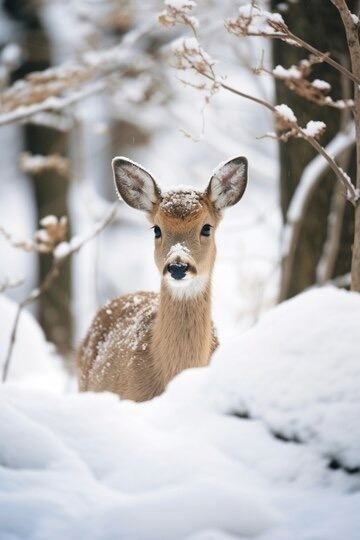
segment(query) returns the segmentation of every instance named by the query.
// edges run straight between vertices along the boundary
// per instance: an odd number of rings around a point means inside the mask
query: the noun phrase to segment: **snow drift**
[[[11,382],[0,388],[0,539],[64,539],[87,538],[96,540],[129,539],[178,539],[207,540],[259,537],[268,540],[296,540],[314,538],[321,540],[356,539],[360,528],[360,426],[360,364],[358,329],[360,317],[360,296],[330,288],[308,291],[271,311],[250,331],[221,346],[210,367],[185,371],[177,377],[162,396],[144,404],[121,401],[112,394],[61,394],[40,392]],[[35,360],[29,347],[24,353],[30,367]]]

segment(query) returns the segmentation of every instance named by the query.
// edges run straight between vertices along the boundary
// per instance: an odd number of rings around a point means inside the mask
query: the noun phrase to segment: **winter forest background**
[[[360,531],[360,364],[358,323],[360,315],[360,136],[360,60],[358,2],[347,0],[275,0],[252,3],[221,0],[76,0],[2,0],[0,10],[0,257],[0,366],[5,383],[0,386],[0,539],[168,539],[217,540],[258,536],[268,540],[334,540],[359,538]],[[159,290],[159,277],[153,259],[153,235],[145,218],[116,199],[110,163],[115,154],[126,156],[152,171],[160,185],[189,184],[205,188],[215,166],[236,154],[249,158],[249,186],[240,204],[228,210],[218,232],[213,294],[213,314],[221,345],[209,368],[186,371],[176,378],[162,396],[142,405],[122,400],[111,394],[77,394],[74,353],[97,308],[115,296],[139,290]]]

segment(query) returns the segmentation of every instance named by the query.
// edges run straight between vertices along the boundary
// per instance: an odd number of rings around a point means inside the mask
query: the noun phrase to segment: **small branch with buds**
[[[360,77],[351,72],[332,58],[328,52],[322,52],[293,33],[290,30],[279,13],[271,13],[261,9],[252,3],[239,8],[238,16],[225,21],[225,26],[228,31],[239,37],[263,37],[275,39],[279,39],[291,45],[301,47],[308,51],[320,60],[327,63],[355,83],[360,85]],[[331,0],[335,4],[340,2],[335,2]]]
[[[19,303],[13,325],[11,333],[2,373],[2,381],[5,382],[7,378],[10,366],[13,349],[15,344],[18,325],[22,310],[28,305],[39,299],[39,297],[45,293],[59,274],[61,267],[68,258],[79,251],[84,245],[100,234],[113,219],[116,212],[116,205],[113,205],[110,211],[102,221],[86,236],[82,238],[73,238],[70,242],[62,241],[52,245],[51,250],[49,243],[44,241],[45,245],[48,245],[50,251],[53,255],[53,261],[50,269],[43,282]],[[47,220],[46,224],[42,223],[47,231],[51,231],[54,225],[54,220]]]
[[[304,98],[320,106],[326,106],[338,109],[354,108],[354,100],[350,99],[345,99],[333,100],[329,94],[331,90],[331,86],[328,82],[318,79],[311,81],[308,79],[312,72],[312,66],[323,61],[317,57],[311,56],[307,59],[301,60],[298,65],[293,65],[287,69],[280,65],[271,70],[267,69],[262,65],[253,71],[257,74],[266,73],[277,79],[282,81],[290,90],[299,96]]]

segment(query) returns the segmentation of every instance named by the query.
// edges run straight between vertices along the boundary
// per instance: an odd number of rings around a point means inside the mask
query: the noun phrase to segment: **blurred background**
[[[0,285],[6,295],[18,303],[43,281],[51,265],[52,255],[14,247],[19,241],[33,238],[44,216],[69,217],[68,238],[85,234],[107,213],[116,199],[110,163],[114,155],[124,155],[151,170],[161,186],[188,184],[206,187],[214,166],[234,155],[245,155],[249,161],[249,187],[240,204],[228,210],[217,234],[218,257],[214,279],[214,317],[221,339],[241,332],[253,324],[265,309],[314,285],[337,280],[343,286],[348,286],[351,257],[353,210],[337,187],[332,173],[324,169],[306,207],[290,262],[283,259],[283,233],[289,206],[307,165],[315,158],[315,151],[304,141],[293,139],[285,144],[263,136],[274,129],[272,114],[266,109],[222,89],[211,96],[175,67],[171,44],[175,38],[192,35],[187,26],[162,27],[157,19],[165,3],[155,0],[2,0],[0,14],[0,137],[1,159],[0,198]],[[108,299],[135,290],[158,290],[160,280],[153,262],[153,234],[144,216],[119,202],[115,219],[99,235],[63,264],[61,272],[48,291],[28,307],[37,317],[48,339],[64,357],[70,357],[83,335],[96,309]],[[349,126],[349,109],[321,107],[293,93],[282,81],[267,74],[256,74],[253,69],[263,65],[269,70],[279,64],[287,68],[308,56],[304,50],[273,40],[235,37],[224,29],[224,19],[235,16],[241,3],[224,0],[203,0],[193,11],[199,21],[199,37],[202,46],[216,61],[216,75],[238,89],[273,103],[288,103],[303,126],[311,119],[324,121],[328,127],[321,141],[325,145]],[[329,51],[344,66],[349,62],[336,8],[324,0],[274,0],[258,4],[281,13],[292,31],[323,51]],[[325,63],[315,65],[312,77],[330,82],[334,99],[349,98],[351,90],[339,74]],[[343,169],[351,174],[354,168],[354,148],[350,145],[339,156]],[[41,105],[36,113],[21,117],[21,107]],[[66,106],[55,101],[41,109],[44,99],[68,100]],[[29,74],[50,69],[40,80]]]

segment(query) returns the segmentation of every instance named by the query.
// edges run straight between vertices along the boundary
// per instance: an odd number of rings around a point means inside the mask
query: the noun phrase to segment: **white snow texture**
[[[267,540],[354,540],[359,537],[360,523],[360,375],[358,322],[360,318],[360,295],[328,287],[307,292],[273,309],[252,329],[221,346],[210,367],[185,371],[176,378],[162,396],[144,404],[121,401],[112,394],[66,394],[50,392],[55,388],[49,383],[47,393],[24,386],[25,379],[0,386],[0,539],[64,540],[173,539],[211,540],[258,537]],[[29,361],[32,378],[43,361],[44,344],[34,321],[26,314],[21,327],[12,373],[20,369],[21,362]],[[10,304],[1,300],[1,319],[9,318]],[[29,344],[30,327],[33,342]]]

